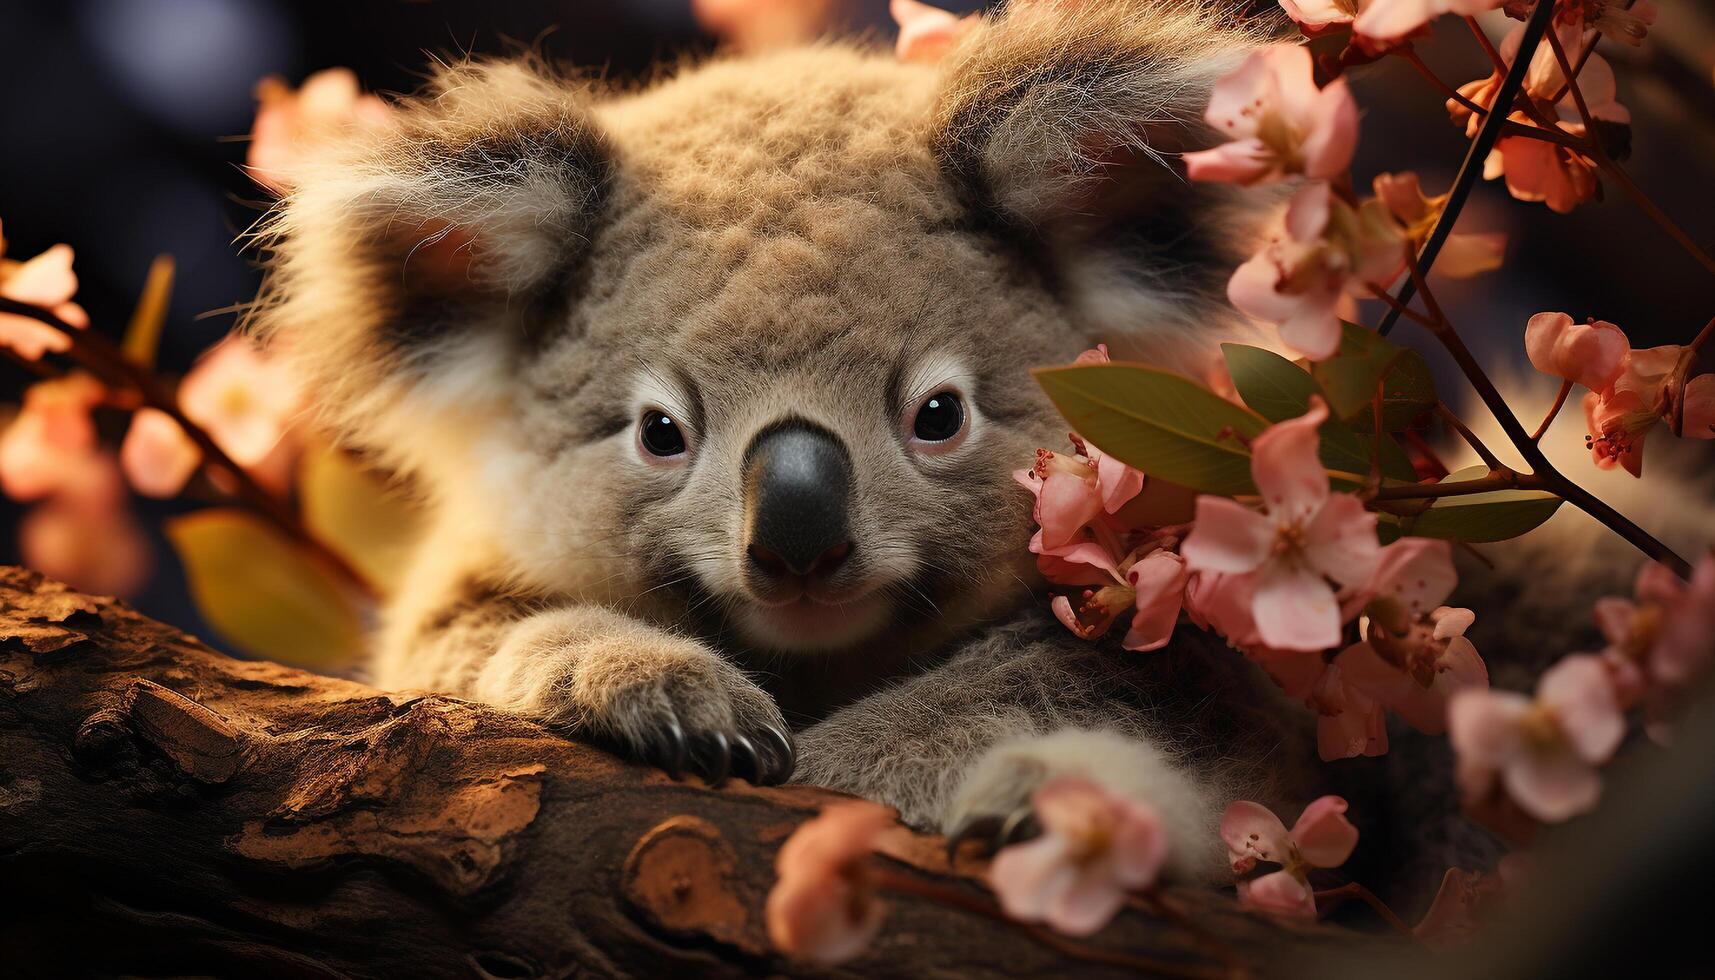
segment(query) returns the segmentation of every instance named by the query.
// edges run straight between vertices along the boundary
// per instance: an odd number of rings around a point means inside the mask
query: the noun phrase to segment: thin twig
[[[1553,403],[1537,428],[1531,435],[1531,441],[1539,443],[1563,407],[1573,387],[1573,382],[1568,380],[1563,382]]]
[[[1451,428],[1457,432],[1478,455],[1491,471],[1499,470],[1505,468],[1498,458],[1465,423],[1443,404],[1437,403],[1435,413]]]
[[[0,312],[28,317],[64,333],[71,342],[65,354],[107,381],[137,391],[144,405],[168,414],[198,446],[203,455],[203,466],[228,473],[236,490],[234,494],[280,530],[306,548],[365,597],[374,598],[379,593],[362,573],[308,530],[293,509],[259,484],[243,467],[232,460],[207,432],[184,415],[172,390],[161,378],[129,360],[121,351],[97,331],[75,328],[47,310],[0,296]]]
[[[1367,888],[1356,882],[1350,882],[1337,888],[1315,891],[1314,896],[1315,900],[1331,899],[1342,900],[1349,897],[1355,897],[1367,904],[1385,921],[1397,931],[1415,940],[1416,936],[1412,929],[1377,896]]]
[[[1596,135],[1598,127],[1577,81],[1577,70],[1573,68],[1557,35],[1550,31],[1547,40],[1567,81],[1567,86],[1588,135],[1589,152],[1599,168],[1625,190],[1637,206],[1710,273],[1715,275],[1715,259],[1691,239],[1687,233],[1650,198],[1612,158]]]
[[[1471,143],[1448,195],[1447,202],[1417,257],[1420,268],[1427,275],[1451,231],[1469,195],[1482,174],[1485,161],[1501,134],[1508,112],[1496,111],[1487,115]],[[1554,0],[1540,0],[1525,26],[1518,53],[1512,66],[1506,67],[1473,20],[1469,21],[1500,70],[1504,70],[1505,74],[1492,104],[1496,106],[1512,106],[1522,86],[1533,54],[1552,18]],[[1416,287],[1412,280],[1401,285],[1397,298],[1400,304],[1389,311],[1377,331],[1384,336],[1390,332],[1400,316],[1400,309],[1408,306]]]
[[[1436,302],[1416,262],[1408,256],[1408,270],[1437,324],[1431,331],[1460,368],[1509,439],[1530,466],[1537,487],[1558,496],[1582,510],[1621,536],[1651,558],[1669,567],[1683,578],[1689,578],[1691,571],[1689,563],[1658,539],[1593,494],[1559,472],[1529,435]]]
[[[1379,488],[1371,499],[1379,501],[1429,500],[1491,492],[1501,490],[1532,489],[1544,489],[1545,485],[1533,474],[1525,474],[1502,466],[1481,477],[1449,483],[1396,484]]]

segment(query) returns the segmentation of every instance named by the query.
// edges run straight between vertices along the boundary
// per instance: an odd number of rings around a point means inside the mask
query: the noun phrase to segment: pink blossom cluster
[[[1469,811],[1509,837],[1527,839],[1536,822],[1560,822],[1592,809],[1600,797],[1601,781],[1598,769],[1612,758],[1626,734],[1626,711],[1642,705],[1648,732],[1659,741],[1667,741],[1670,713],[1684,692],[1707,674],[1715,658],[1715,552],[1698,561],[1689,583],[1664,566],[1648,564],[1639,571],[1632,597],[1605,597],[1595,604],[1595,618],[1608,645],[1600,652],[1568,655],[1543,674],[1533,696],[1497,690],[1466,690],[1452,697],[1448,710],[1450,738],[1458,757],[1458,783]]]
[[[1360,201],[1350,190],[1349,169],[1358,138],[1358,109],[1342,78],[1318,88],[1310,53],[1300,45],[1277,44],[1258,49],[1215,85],[1206,114],[1207,122],[1228,142],[1184,156],[1190,179],[1255,186],[1295,177],[1307,179],[1291,199],[1278,229],[1257,254],[1238,268],[1229,282],[1228,297],[1236,308],[1256,319],[1275,324],[1285,345],[1314,360],[1325,360],[1339,349],[1341,313],[1353,299],[1387,287],[1405,268],[1406,249],[1427,237],[1445,205],[1445,197],[1426,197],[1415,173],[1385,174],[1375,179],[1374,196]],[[1444,274],[1471,275],[1497,267],[1504,242],[1497,235],[1461,235],[1449,242]]]
[[[129,509],[125,483],[144,496],[166,498],[180,494],[202,462],[202,451],[167,412],[135,405],[136,392],[113,390],[90,374],[74,372],[35,383],[25,391],[22,406],[0,432],[0,491],[13,500],[38,504],[19,523],[20,550],[27,565],[84,589],[104,594],[133,595],[145,582],[152,563],[151,544]],[[248,339],[235,336],[222,341],[195,365],[178,388],[178,408],[262,484],[284,494],[288,488],[298,444],[294,427],[300,404],[297,388],[279,363],[264,356]],[[0,295],[47,307],[76,328],[88,319],[71,300],[77,286],[69,249],[61,246],[14,268],[0,267]],[[69,339],[59,330],[22,316],[0,316],[0,346],[30,362],[69,349]],[[100,443],[96,414],[105,408],[136,410],[117,456]]]
[[[1308,805],[1290,830],[1271,810],[1251,801],[1237,801],[1227,808],[1220,823],[1220,835],[1227,846],[1234,873],[1247,874],[1261,862],[1278,866],[1278,870],[1239,882],[1240,903],[1264,911],[1304,918],[1316,917],[1314,894],[1308,876],[1310,870],[1336,868],[1345,862],[1357,844],[1359,832],[1346,818],[1347,801],[1337,796],[1323,796]]]
[[[1630,8],[1599,1],[1560,4],[1553,26],[1555,38],[1576,70],[1577,97],[1549,43],[1538,46],[1526,74],[1521,100],[1509,113],[1509,120],[1526,127],[1557,131],[1579,139],[1592,136],[1576,103],[1580,95],[1591,118],[1603,124],[1629,124],[1630,113],[1619,101],[1612,66],[1593,50],[1598,32],[1623,20],[1627,26],[1614,35],[1638,44],[1655,15],[1651,0],[1639,0]],[[1597,193],[1596,163],[1591,155],[1566,142],[1517,134],[1502,136],[1485,162],[1485,178],[1503,178],[1509,192],[1519,200],[1545,203],[1551,209],[1565,214]],[[1503,41],[1499,49],[1500,63],[1489,77],[1460,85],[1457,98],[1446,101],[1451,119],[1473,136],[1483,120],[1473,107],[1490,113],[1506,70],[1516,59],[1525,27],[1518,25]]]
[[[1659,421],[1673,419],[1677,411],[1681,433],[1688,438],[1715,439],[1715,373],[1685,378],[1695,352],[1681,345],[1667,345],[1634,350],[1623,332],[1611,322],[1591,320],[1579,325],[1563,312],[1543,312],[1530,318],[1524,339],[1528,356],[1535,369],[1589,389],[1583,401],[1588,429],[1587,441],[1596,465],[1605,469],[1619,466],[1636,476],[1642,476],[1644,439]]]
[[[1317,398],[1305,415],[1267,428],[1250,445],[1257,506],[1210,494],[1197,497],[1195,520],[1189,525],[1154,527],[1133,525],[1126,506],[1143,491],[1147,476],[1075,437],[1072,454],[1039,449],[1036,464],[1016,477],[1034,496],[1037,531],[1029,546],[1045,579],[1072,590],[1052,598],[1055,616],[1078,636],[1092,640],[1105,635],[1122,617],[1128,625],[1121,644],[1130,650],[1153,651],[1165,646],[1181,619],[1216,633],[1261,666],[1285,691],[1318,712],[1320,750],[1326,760],[1386,752],[1385,711],[1430,734],[1445,732],[1445,705],[1453,691],[1488,684],[1483,661],[1463,634],[1473,618],[1469,611],[1444,606],[1456,583],[1448,542],[1409,537],[1381,546],[1374,517],[1354,494],[1333,492],[1317,451],[1328,410]],[[1081,356],[1085,363],[1107,360],[1105,348]]]

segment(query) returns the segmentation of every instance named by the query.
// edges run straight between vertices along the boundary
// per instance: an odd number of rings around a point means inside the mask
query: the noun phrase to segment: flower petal
[[[1533,817],[1550,823],[1561,822],[1592,809],[1600,798],[1601,778],[1593,766],[1569,750],[1531,751],[1503,769],[1502,782],[1508,793],[1519,806]]]
[[[1467,689],[1455,693],[1448,701],[1448,736],[1461,764],[1496,769],[1512,761],[1524,749],[1520,721],[1530,709],[1530,699],[1514,692],[1483,689]]]
[[[1340,609],[1333,590],[1320,574],[1298,565],[1282,562],[1267,563],[1257,578],[1252,609],[1261,642],[1281,650],[1322,650],[1336,646],[1340,641]]]
[[[1268,556],[1277,532],[1276,524],[1268,518],[1228,498],[1204,495],[1197,497],[1194,526],[1181,546],[1180,552],[1189,569],[1218,572],[1246,572],[1259,567]]]
[[[1257,860],[1282,864],[1288,856],[1291,840],[1286,827],[1273,812],[1257,803],[1249,801],[1238,801],[1229,805],[1224,812],[1220,824],[1220,835],[1227,845],[1236,871],[1248,870]]]
[[[1567,656],[1543,673],[1538,686],[1538,701],[1552,711],[1562,732],[1580,757],[1590,763],[1605,762],[1624,738],[1625,722],[1617,702],[1609,674],[1598,657],[1588,654]]]
[[[1377,516],[1365,509],[1361,500],[1352,494],[1332,494],[1305,529],[1305,557],[1313,568],[1343,585],[1356,585],[1370,581],[1379,565],[1381,546],[1376,534]]]
[[[1274,424],[1256,437],[1252,444],[1252,473],[1270,515],[1277,523],[1306,520],[1319,511],[1329,496],[1329,480],[1318,454],[1320,441],[1319,428],[1328,419],[1328,408],[1319,396],[1312,396],[1308,410],[1301,416]]]
[[[1358,831],[1345,816],[1348,809],[1348,802],[1339,796],[1327,795],[1316,800],[1307,806],[1290,831],[1290,835],[1305,860],[1316,867],[1325,868],[1337,867],[1345,862],[1355,847],[1358,839]]]

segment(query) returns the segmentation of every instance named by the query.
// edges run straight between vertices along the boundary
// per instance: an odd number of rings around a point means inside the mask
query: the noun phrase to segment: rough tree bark
[[[182,975],[263,977],[430,976],[484,977],[753,975],[932,976],[1103,975],[1122,971],[1069,958],[1027,931],[966,909],[910,897],[892,897],[886,927],[864,958],[835,970],[803,969],[772,952],[761,915],[776,848],[795,826],[836,794],[805,787],[761,789],[736,781],[719,790],[634,765],[492,709],[443,697],[397,695],[272,664],[231,660],[113,600],[87,597],[21,569],[0,569],[0,973],[7,976]],[[1223,937],[1263,974],[1294,974],[1319,951],[1367,941],[1328,926],[1286,926],[1244,913],[1215,892],[1183,891],[1169,897],[1207,932]],[[1217,973],[1209,947],[1179,924],[1132,908],[1089,945]],[[954,888],[978,905],[991,905],[974,858],[949,868],[939,838],[898,830],[883,850],[894,871]]]

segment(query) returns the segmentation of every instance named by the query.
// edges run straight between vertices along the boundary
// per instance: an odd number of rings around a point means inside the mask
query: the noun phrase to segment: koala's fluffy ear
[[[258,237],[272,253],[265,288],[247,324],[267,341],[282,347],[331,413],[354,429],[403,393],[440,389],[445,401],[499,388],[494,377],[545,331],[564,324],[563,301],[572,289],[601,210],[612,160],[588,111],[586,91],[521,62],[463,64],[441,70],[422,94],[397,104],[390,125],[353,136],[320,152],[295,176],[297,184],[266,220]]]
[[[1073,301],[1092,317],[1097,331],[1183,326],[1221,306],[1225,280],[1250,243],[1268,207],[1227,187],[1188,183],[1177,155],[1219,142],[1201,119],[1212,84],[1261,40],[1260,30],[1236,26],[1233,13],[1193,0],[1090,0],[1080,4],[1017,0],[950,51],[931,125],[931,143],[944,172],[975,209],[1030,242]]]

